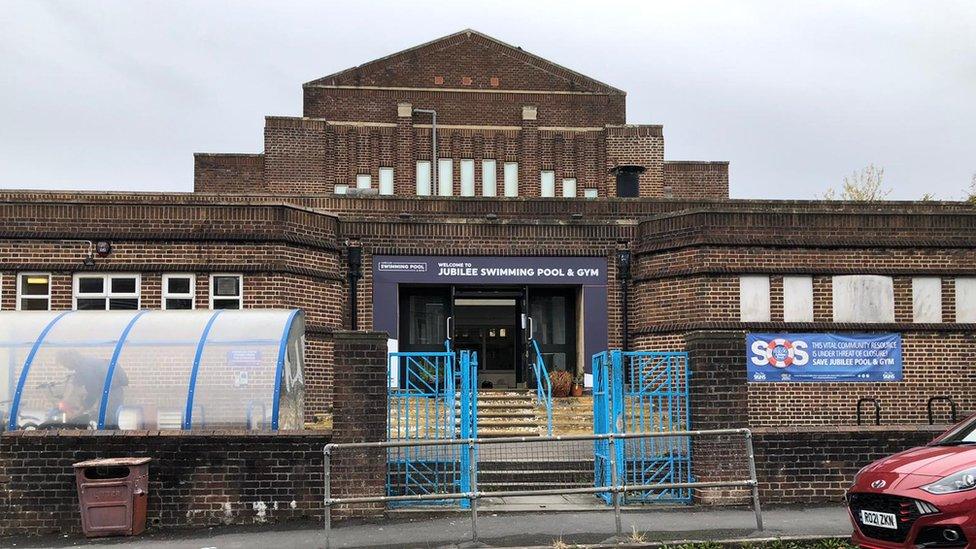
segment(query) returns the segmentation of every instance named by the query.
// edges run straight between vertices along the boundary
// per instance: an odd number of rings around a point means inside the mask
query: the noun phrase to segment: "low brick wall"
[[[308,431],[259,434],[222,432],[165,432],[21,431],[0,434],[0,531],[0,535],[79,532],[81,528],[74,474],[72,464],[86,459],[131,456],[151,456],[148,510],[148,522],[151,527],[178,527],[308,520],[323,520],[323,448],[331,439],[330,433]]]
[[[851,484],[855,473],[869,463],[895,453],[928,443],[949,426],[908,425],[904,426],[859,426],[795,428],[767,428],[753,429],[755,457],[760,488],[760,495],[762,503],[818,503],[843,501],[845,491]]]

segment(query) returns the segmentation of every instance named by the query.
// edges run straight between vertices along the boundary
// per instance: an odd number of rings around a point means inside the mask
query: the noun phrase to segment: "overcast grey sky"
[[[628,91],[628,123],[663,123],[668,160],[731,160],[731,193],[735,198],[811,198],[869,162],[884,167],[893,198],[914,199],[929,191],[944,199],[959,199],[976,171],[976,1],[878,2],[733,2],[489,1],[395,2],[89,1],[61,2],[2,0],[0,7],[0,188],[94,189],[192,191],[192,152],[261,152],[264,115],[301,115],[301,83],[462,29],[470,27]]]

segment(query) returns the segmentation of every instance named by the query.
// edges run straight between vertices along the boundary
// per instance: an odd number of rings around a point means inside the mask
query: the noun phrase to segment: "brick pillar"
[[[749,418],[746,370],[745,336],[743,332],[700,331],[688,334],[685,339],[690,361],[690,400],[692,428],[699,430],[737,428],[748,427]],[[709,436],[693,439],[693,474],[698,481],[739,480],[749,478],[743,436],[718,437]],[[725,488],[707,488],[695,490],[695,501],[706,504],[739,504],[748,502],[749,490]]]
[[[394,194],[398,196],[411,196],[416,195],[415,178],[416,164],[414,146],[414,137],[412,113],[412,105],[408,103],[400,103],[397,107],[397,124],[395,132],[395,145]]]
[[[333,443],[374,442],[386,440],[387,389],[387,334],[378,332],[357,332],[341,331],[334,334]],[[382,449],[345,450],[339,449],[332,453],[331,479],[332,498],[385,495],[386,465],[386,451]],[[383,515],[383,503],[349,505],[333,506],[332,513],[334,519]]]
[[[519,176],[520,187],[519,196],[536,197],[541,195],[539,144],[539,135],[537,115],[537,106],[522,106],[522,129],[520,133]]]

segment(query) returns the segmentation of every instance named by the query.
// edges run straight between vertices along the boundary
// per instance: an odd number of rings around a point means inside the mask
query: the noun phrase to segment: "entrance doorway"
[[[521,388],[531,379],[530,337],[538,343],[548,370],[565,370],[575,373],[580,368],[577,347],[581,330],[577,305],[579,287],[531,286],[411,286],[401,285],[399,289],[399,350],[405,352],[435,352],[444,350],[444,341],[450,339],[453,351],[469,350],[478,353],[479,379],[484,387],[499,388]]]

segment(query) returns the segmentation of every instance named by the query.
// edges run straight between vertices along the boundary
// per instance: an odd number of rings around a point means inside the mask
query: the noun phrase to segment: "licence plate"
[[[898,529],[896,515],[890,513],[886,513],[867,510],[861,510],[860,515],[861,521],[863,525],[892,529]]]

